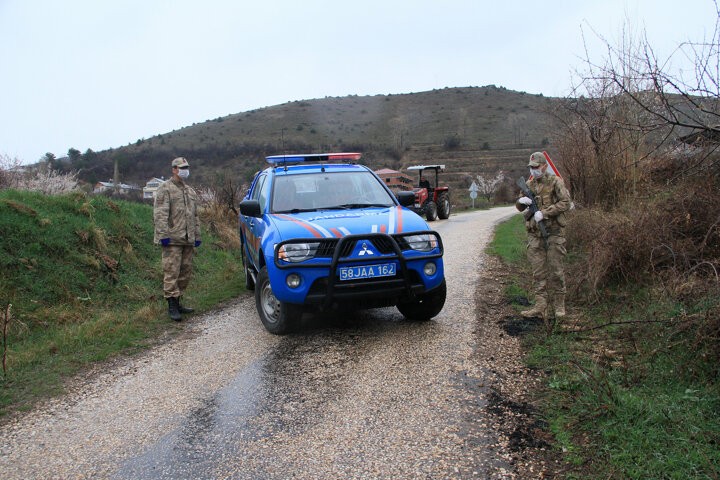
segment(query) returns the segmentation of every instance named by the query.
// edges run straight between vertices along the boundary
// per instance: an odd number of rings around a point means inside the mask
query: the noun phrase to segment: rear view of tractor
[[[443,219],[449,218],[451,209],[448,186],[439,186],[439,172],[444,171],[446,165],[421,165],[408,167],[407,171],[419,171],[419,176],[418,185],[413,190],[415,194],[415,204],[413,210],[417,213],[426,217],[427,221],[433,221],[438,218]],[[432,173],[434,170],[434,180]]]

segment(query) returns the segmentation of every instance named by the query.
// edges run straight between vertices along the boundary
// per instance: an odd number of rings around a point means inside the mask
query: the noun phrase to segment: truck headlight
[[[277,254],[279,259],[286,262],[295,263],[304,261],[315,257],[319,244],[320,243],[314,242],[310,243],[290,243],[280,246]]]
[[[426,234],[421,234],[419,235],[413,235],[404,237],[404,239],[407,243],[410,248],[418,251],[427,252],[432,250],[437,247],[437,240],[434,235]]]

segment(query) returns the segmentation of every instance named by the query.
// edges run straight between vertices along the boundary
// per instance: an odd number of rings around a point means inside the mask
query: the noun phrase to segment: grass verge
[[[720,473],[720,392],[717,382],[718,366],[688,326],[692,317],[718,308],[716,298],[696,298],[690,305],[673,302],[656,287],[625,286],[604,292],[602,301],[591,306],[573,306],[570,317],[550,335],[538,330],[523,337],[527,365],[547,373],[544,389],[540,393],[542,413],[555,439],[555,444],[567,465],[565,478],[718,478]],[[524,262],[525,236],[520,218],[516,217],[499,226],[488,251],[502,259],[512,277],[505,295],[511,302],[530,288],[530,273]]]
[[[130,354],[143,348],[162,334],[181,330],[182,326],[168,320],[162,292],[162,277],[159,248],[153,245],[152,206],[78,194],[51,196],[25,191],[1,190],[0,198],[0,321],[9,316],[3,347],[6,359],[0,382],[0,415],[30,408],[36,400],[62,391],[65,380],[95,362],[104,360],[120,353]],[[224,300],[234,297],[243,291],[244,280],[239,257],[234,253],[218,247],[219,242],[208,232],[203,232],[203,243],[196,254],[194,276],[184,302],[201,312]]]

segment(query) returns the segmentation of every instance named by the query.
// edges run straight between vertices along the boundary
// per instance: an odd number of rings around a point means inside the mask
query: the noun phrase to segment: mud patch
[[[513,337],[517,337],[532,332],[541,327],[542,327],[543,323],[541,319],[536,317],[534,318],[527,318],[513,315],[511,316],[507,316],[502,320],[498,322],[502,329],[509,335]]]
[[[495,390],[491,390],[487,396],[488,403],[487,411],[498,418],[515,418],[514,424],[505,424],[506,429],[503,433],[508,436],[508,445],[511,451],[518,453],[528,449],[542,449],[550,447],[552,439],[547,432],[548,424],[537,418],[537,413],[534,407],[525,402],[519,403],[503,397]]]

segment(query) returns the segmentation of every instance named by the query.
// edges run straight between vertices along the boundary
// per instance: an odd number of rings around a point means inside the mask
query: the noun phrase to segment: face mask
[[[190,173],[189,169],[179,169],[178,174],[179,177],[183,179],[185,179],[189,177]]]
[[[538,168],[530,168],[530,174],[535,178],[540,178],[543,174],[542,170]]]

